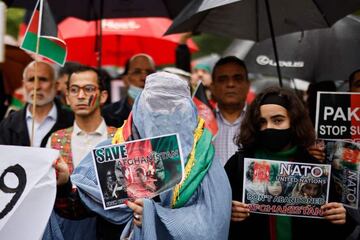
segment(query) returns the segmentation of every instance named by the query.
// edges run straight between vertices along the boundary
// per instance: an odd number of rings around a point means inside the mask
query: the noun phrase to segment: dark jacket
[[[132,106],[128,103],[128,99],[129,98],[125,97],[114,103],[104,106],[102,110],[102,115],[105,120],[106,124],[106,125],[111,126],[117,127],[121,127],[124,122],[128,117],[132,109]]]
[[[351,234],[354,229],[356,224],[352,218],[347,214],[346,224],[342,225],[335,225],[324,219],[315,219],[296,217],[291,217],[292,236],[292,240],[305,240],[334,239],[339,240],[344,239]],[[229,235],[229,239],[243,239],[270,240],[270,215],[256,214],[252,213],[248,218],[241,222],[231,222]],[[242,202],[242,196],[244,165],[244,157],[254,157],[254,153],[240,150],[231,157],[225,166],[225,169],[229,179],[232,188],[233,200]],[[303,149],[298,151],[298,152],[291,161],[310,163],[319,163],[305,150]],[[332,189],[330,186],[329,199],[330,203],[332,200]]]
[[[0,123],[0,145],[11,145],[26,146],[30,146],[30,139],[27,127],[26,120],[26,112],[27,104],[24,108],[18,111],[11,113],[7,118],[3,119]],[[52,128],[42,140],[41,143],[41,147],[45,147],[49,137],[54,132],[60,129],[67,128],[73,125],[74,119],[73,113],[63,108],[59,102],[55,101],[57,109],[57,119],[55,124]]]

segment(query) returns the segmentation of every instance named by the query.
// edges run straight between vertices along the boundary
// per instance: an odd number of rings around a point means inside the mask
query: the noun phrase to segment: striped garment
[[[86,206],[104,218],[114,223],[121,224],[128,223],[122,235],[125,238],[131,234],[131,239],[137,240],[172,239],[207,239],[212,240],[227,239],[231,213],[231,191],[228,179],[223,168],[218,160],[214,158],[213,162],[202,182],[195,193],[183,208],[174,209],[170,208],[172,192],[171,190],[160,195],[161,200],[160,204],[150,199],[145,199],[144,204],[142,229],[132,225],[132,219],[133,215],[131,210],[125,206],[105,211],[102,204],[101,195],[96,178],[91,155],[89,154],[80,164],[75,170],[71,177],[72,182],[78,187],[81,199]],[[108,145],[112,142],[108,140],[99,145]]]
[[[218,132],[214,140],[215,155],[220,161],[224,167],[230,157],[237,151],[238,147],[234,142],[234,138],[239,132],[240,126],[245,114],[246,106],[243,109],[239,118],[235,122],[231,123],[224,119],[219,110],[217,109],[216,113],[216,117],[218,126]]]

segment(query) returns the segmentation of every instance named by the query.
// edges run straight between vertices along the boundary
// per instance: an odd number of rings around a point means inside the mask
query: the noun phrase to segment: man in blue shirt
[[[54,100],[56,93],[56,72],[51,64],[44,62],[38,62],[32,61],[25,69],[23,73],[23,84],[26,102],[27,102],[26,106],[22,109],[16,112],[11,113],[8,117],[2,120],[0,124],[0,144],[8,145],[32,146],[37,147],[45,147],[48,139],[51,133],[59,129],[66,128],[72,125],[73,121],[73,113],[62,108],[61,104]],[[33,114],[33,99],[35,86],[35,64],[38,80],[36,98],[36,103],[35,114]],[[34,120],[34,132],[33,141],[31,144],[31,140],[33,120]]]

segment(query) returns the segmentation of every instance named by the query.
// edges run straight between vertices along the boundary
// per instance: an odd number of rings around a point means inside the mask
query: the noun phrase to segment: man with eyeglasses
[[[73,114],[62,106],[59,101],[55,100],[57,82],[56,81],[56,72],[54,68],[51,64],[42,61],[37,62],[33,61],[27,65],[23,73],[23,86],[27,105],[22,109],[12,113],[0,123],[0,144],[5,145],[31,146],[38,147],[45,147],[48,139],[52,132],[56,131],[56,130],[68,127],[73,123]],[[33,99],[35,87],[35,73],[37,74],[38,80],[36,96],[36,103],[35,114],[33,114]],[[33,143],[31,144],[32,127],[34,118],[34,132]]]
[[[100,74],[96,69],[87,66],[79,65],[73,71],[70,75],[67,84],[67,89],[66,98],[67,102],[75,114],[75,120],[73,126],[68,128],[59,130],[53,133],[50,138],[47,146],[59,150],[62,158],[67,164],[71,175],[73,170],[88,153],[99,143],[113,136],[117,128],[107,126],[101,114],[101,107],[107,100],[108,94],[104,87]],[[72,197],[68,198],[69,194],[77,194],[76,189],[72,189],[72,186],[66,186],[67,188],[60,189],[55,204],[55,211],[59,214],[56,217],[62,226],[61,228],[64,239],[94,239],[94,236],[101,234],[96,232],[98,221],[103,221],[94,217],[94,215],[82,207],[82,204],[76,201],[71,201]],[[121,231],[120,229],[117,234],[120,235]]]
[[[151,56],[141,53],[133,56],[129,59],[125,67],[125,70],[123,74],[123,79],[125,86],[127,89],[127,96],[123,98],[118,101],[108,105],[104,107],[102,113],[105,120],[107,124],[113,126],[117,127],[121,127],[123,123],[127,118],[132,108],[133,103],[137,96],[139,96],[143,89],[145,85],[145,80],[147,76],[156,71],[155,64]]]

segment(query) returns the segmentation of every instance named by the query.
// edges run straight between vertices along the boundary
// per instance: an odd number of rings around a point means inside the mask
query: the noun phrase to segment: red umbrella
[[[102,65],[112,65],[123,66],[128,58],[137,53],[146,53],[152,56],[158,65],[165,64],[173,64],[175,61],[175,50],[178,44],[180,37],[179,33],[167,36],[162,36],[170,25],[172,21],[166,18],[121,18],[117,19],[102,19]],[[68,50],[67,61],[77,61],[84,64],[96,66],[98,62],[97,38],[98,32],[96,29],[99,23],[95,21],[85,21],[75,18],[67,18],[58,25],[63,37],[67,44]],[[191,51],[194,52],[197,48],[194,42],[189,41],[188,44]]]

